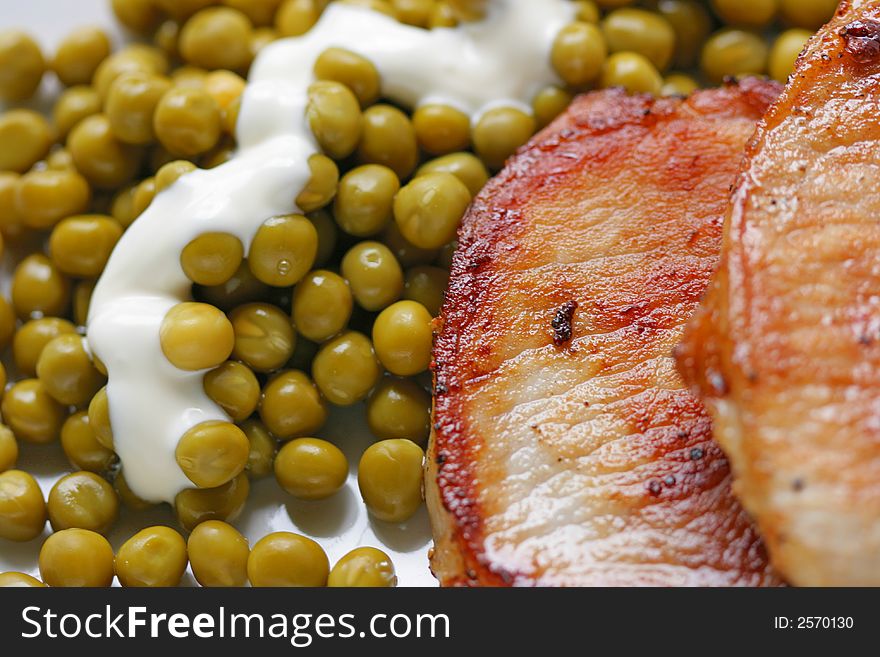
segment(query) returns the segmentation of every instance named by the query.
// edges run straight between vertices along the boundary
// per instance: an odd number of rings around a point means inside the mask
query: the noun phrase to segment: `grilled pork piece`
[[[711,439],[710,419],[676,374],[672,353],[717,264],[723,215],[745,143],[779,87],[749,79],[737,85],[696,93],[688,100],[629,97],[618,91],[597,92],[578,98],[568,112],[528,144],[478,196],[464,221],[435,348],[435,427],[430,448],[426,491],[435,534],[432,568],[443,585],[777,585],[754,527],[731,493],[727,461]]]
[[[683,373],[714,414],[716,438],[729,456],[736,477],[735,490],[760,527],[774,564],[793,583],[804,585],[880,585],[880,1],[842,2],[837,16],[810,41],[785,91],[763,119],[747,153],[746,169],[738,181],[725,229],[722,263],[703,308],[689,328],[678,358]]]

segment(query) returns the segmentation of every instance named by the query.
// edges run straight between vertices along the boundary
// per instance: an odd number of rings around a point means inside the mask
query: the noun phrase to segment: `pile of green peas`
[[[548,56],[562,83],[539,91],[530,111],[498,106],[474,121],[454,107],[436,104],[407,111],[380,97],[380,74],[369,60],[342,48],[329,48],[316,61],[305,118],[322,150],[308,161],[312,179],[291,201],[302,213],[266,218],[246,251],[237,236],[219,232],[203,233],[182,248],[179,266],[192,283],[192,299],[172,308],[161,323],[160,344],[169,362],[185,371],[204,371],[204,392],[228,414],[228,421],[203,422],[180,436],[175,459],[192,484],[172,505],[187,539],[169,527],[147,527],[114,552],[105,538],[123,507],[138,511],[150,506],[131,492],[114,451],[105,368],[88,350],[83,336],[91,293],[117,241],[157,195],[193,169],[219,166],[235,152],[235,126],[248,68],[260,49],[277,38],[304,34],[316,23],[329,0],[111,0],[116,17],[142,41],[116,50],[105,32],[92,27],[74,30],[50,56],[21,30],[0,31],[0,98],[9,106],[0,119],[0,235],[18,255],[8,300],[0,295],[0,349],[9,350],[16,377],[10,384],[0,364],[0,540],[27,541],[42,535],[47,519],[54,533],[43,543],[39,561],[42,579],[51,586],[109,585],[115,576],[125,586],[177,585],[188,564],[201,585],[395,585],[396,577],[389,557],[376,548],[357,548],[331,569],[322,547],[304,535],[273,533],[252,545],[231,525],[247,503],[251,480],[273,475],[282,489],[299,500],[327,499],[344,487],[350,467],[340,447],[319,437],[332,408],[360,404],[375,440],[358,463],[358,485],[367,510],[380,522],[403,523],[421,507],[424,448],[430,432],[431,401],[427,371],[431,361],[432,321],[441,308],[459,221],[473,197],[512,153],[565,108],[576,92],[617,85],[630,91],[679,96],[732,75],[765,74],[784,81],[809,34],[830,17],[837,3],[827,0],[574,0],[576,20],[559,31]],[[486,4],[478,0],[335,0],[368,6],[421,29],[441,28],[480,17]],[[15,468],[21,444],[58,442],[71,465],[45,499],[33,476]],[[17,105],[32,98],[50,74],[63,86],[48,117]],[[39,585],[40,581],[18,573],[4,573],[0,585]]]

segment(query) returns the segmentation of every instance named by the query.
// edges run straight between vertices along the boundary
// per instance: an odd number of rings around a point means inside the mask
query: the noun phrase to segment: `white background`
[[[415,517],[403,525],[392,525],[369,518],[360,499],[356,481],[356,465],[362,451],[372,440],[364,422],[363,404],[341,412],[332,408],[330,421],[318,436],[333,441],[345,451],[352,466],[347,488],[327,500],[314,502],[298,501],[281,491],[272,477],[253,483],[246,511],[235,524],[253,543],[269,532],[287,530],[302,533],[318,541],[327,551],[331,564],[354,547],[369,545],[384,549],[393,558],[401,586],[437,586],[428,568],[427,551],[431,544],[429,523],[424,506]],[[47,54],[68,31],[82,25],[99,24],[110,29],[118,44],[126,37],[115,28],[108,0],[0,0],[0,29],[12,27],[24,29],[32,33]],[[60,475],[71,470],[58,444],[49,446],[22,445],[22,455],[17,466],[35,475],[46,494]],[[0,571],[17,570],[38,576],[37,555],[45,535],[28,543],[18,544],[0,539]],[[139,528],[155,524],[165,524],[178,528],[169,507],[159,507],[151,511],[132,514],[123,509],[122,517],[109,537],[115,549]],[[50,75],[46,75],[37,105],[48,106],[57,88]],[[184,583],[194,583],[189,572]],[[3,281],[3,288],[7,289],[8,281]]]

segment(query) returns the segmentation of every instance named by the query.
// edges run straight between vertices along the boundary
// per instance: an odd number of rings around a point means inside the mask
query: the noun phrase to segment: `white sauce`
[[[115,249],[93,294],[88,321],[89,348],[105,363],[109,374],[108,392],[115,447],[123,465],[127,484],[136,495],[151,502],[172,502],[179,491],[192,486],[175,461],[175,448],[184,431],[205,420],[229,420],[223,411],[203,393],[203,372],[184,372],[169,364],[160,347],[159,328],[165,313],[176,304],[190,299],[190,283],[179,266],[179,255],[186,244],[205,231],[229,232],[240,238],[247,252],[252,236],[267,218],[297,211],[293,200],[309,180],[308,157],[319,150],[303,116],[314,62],[326,48],[336,46],[356,52],[373,62],[382,78],[382,95],[412,107],[434,102],[447,103],[467,112],[475,122],[485,110],[498,105],[529,107],[529,101],[542,87],[559,82],[549,63],[550,46],[557,32],[574,18],[574,4],[568,0],[491,0],[487,20],[431,31],[405,26],[387,16],[356,6],[332,3],[314,28],[303,37],[283,39],[265,48],[252,67],[237,126],[238,151],[230,161],[213,169],[190,172],[156,197],[146,211],[129,227]]]

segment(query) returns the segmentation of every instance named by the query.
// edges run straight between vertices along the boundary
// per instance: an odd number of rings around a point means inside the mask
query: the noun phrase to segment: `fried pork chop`
[[[568,112],[523,148],[479,195],[464,220],[435,348],[435,424],[429,454],[427,495],[435,536],[432,568],[443,585],[778,585],[754,527],[731,493],[727,461],[711,439],[710,419],[677,375],[671,353],[717,265],[723,215],[745,143],[779,87],[767,82],[749,80],[720,89],[695,93],[689,100],[629,97],[618,91],[597,92],[578,98]]]
[[[682,372],[714,413],[716,438],[729,456],[736,477],[735,490],[760,527],[774,564],[793,583],[804,585],[880,585],[880,1],[855,0],[841,2],[837,16],[810,41],[782,95],[765,116],[747,153],[746,167],[737,184],[726,226],[722,264],[703,308],[689,329],[679,355]]]

